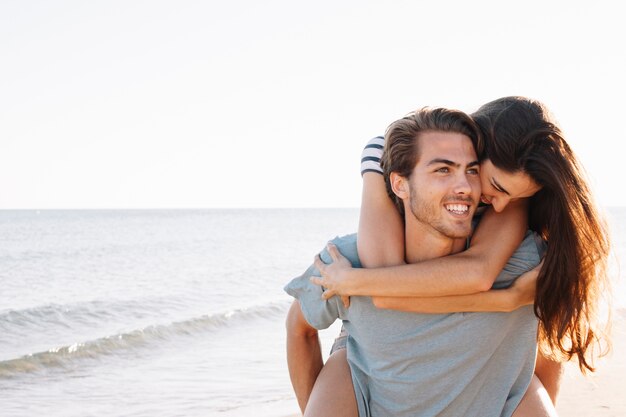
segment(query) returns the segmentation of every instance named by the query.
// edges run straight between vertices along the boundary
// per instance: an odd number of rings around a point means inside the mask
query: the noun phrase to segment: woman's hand
[[[310,277],[312,283],[319,285],[325,288],[322,297],[326,300],[336,295],[340,295],[346,308],[349,306],[349,296],[346,284],[348,280],[348,272],[353,269],[349,260],[342,255],[334,244],[328,242],[327,250],[333,262],[329,264],[325,264],[317,254],[314,259],[314,264],[320,272],[321,277]]]
[[[535,299],[537,279],[540,271],[543,265],[543,261],[533,269],[523,274],[517,278],[510,288],[510,290],[514,293],[518,308],[527,305],[533,304]]]

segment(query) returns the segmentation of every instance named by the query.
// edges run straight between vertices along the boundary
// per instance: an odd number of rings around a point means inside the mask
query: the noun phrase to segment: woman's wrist
[[[359,289],[358,286],[359,280],[357,279],[356,272],[357,272],[355,268],[350,268],[344,272],[344,277],[340,280],[341,284],[338,292],[343,295],[347,296],[351,296],[356,295]]]
[[[528,300],[527,294],[525,294],[523,290],[518,287],[514,285],[513,286],[505,290],[508,294],[508,301],[510,309],[509,311],[513,311],[526,305],[532,304],[532,300]]]
[[[506,312],[511,312],[522,306],[520,305],[520,294],[514,287],[510,287],[505,289],[491,289],[489,292],[496,294],[495,311]]]

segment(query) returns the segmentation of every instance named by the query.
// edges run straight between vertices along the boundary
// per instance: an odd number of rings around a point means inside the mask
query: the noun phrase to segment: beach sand
[[[575,363],[568,363],[566,369],[557,403],[557,412],[560,417],[626,417],[626,352],[626,321],[621,314],[615,317],[613,328],[613,344],[611,353],[607,356],[597,359],[596,363],[597,371],[584,377]],[[299,417],[301,414],[291,414],[285,417]]]

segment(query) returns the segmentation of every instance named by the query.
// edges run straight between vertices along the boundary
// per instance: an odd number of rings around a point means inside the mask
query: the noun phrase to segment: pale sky
[[[556,115],[589,174],[601,205],[626,205],[626,193],[622,191],[626,130],[623,113],[626,90],[626,30],[619,2],[545,1],[312,1],[129,1],[39,1],[3,0],[0,9],[0,208],[200,208],[223,207],[357,207],[360,203],[359,159],[362,147],[369,138],[382,133],[390,122],[423,105],[443,105],[471,112],[481,104],[505,95],[524,95],[543,100]]]

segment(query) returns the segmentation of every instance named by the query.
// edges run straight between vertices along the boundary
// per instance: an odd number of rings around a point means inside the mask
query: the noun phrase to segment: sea
[[[329,239],[357,231],[358,208],[340,209],[81,210],[0,210],[0,416],[135,416],[274,416],[294,416],[299,410],[288,377],[285,343],[285,316],[292,300],[282,289],[291,278],[303,273]],[[617,262],[626,255],[626,208],[609,208],[607,212],[615,249],[611,273],[615,282],[616,308],[623,312],[626,305],[624,281]],[[321,332],[322,350],[325,358],[339,329],[339,323]]]

